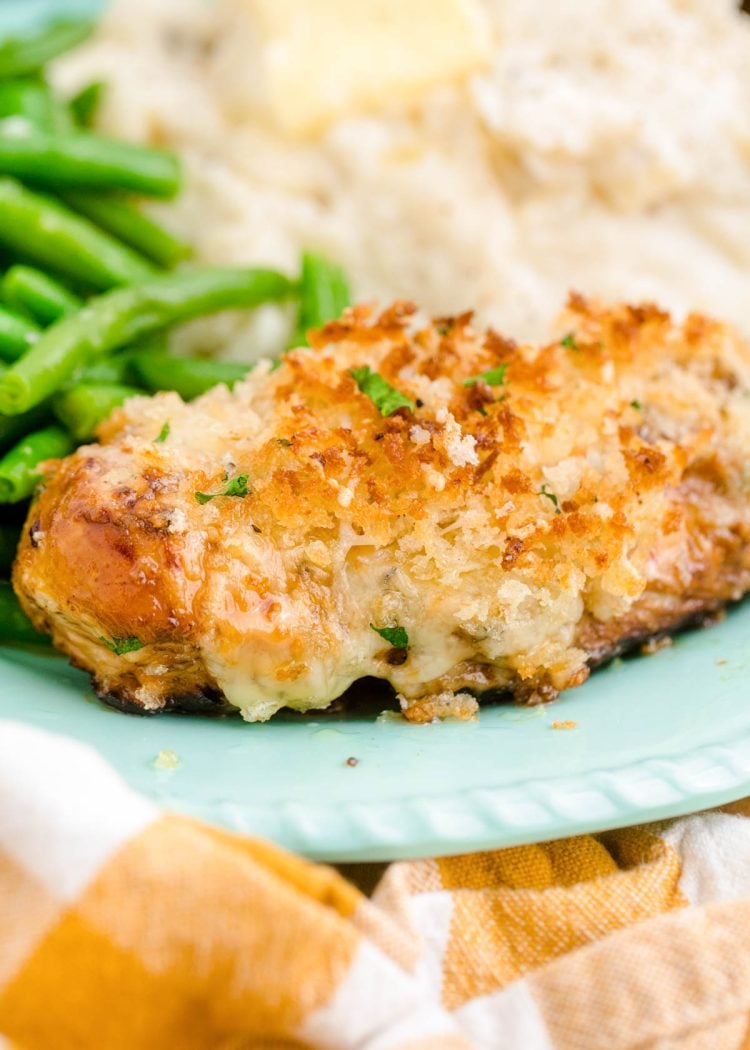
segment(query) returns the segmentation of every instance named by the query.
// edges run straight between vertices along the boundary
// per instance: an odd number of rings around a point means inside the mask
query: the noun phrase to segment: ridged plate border
[[[397,860],[515,846],[676,817],[736,800],[750,793],[750,733],[728,745],[700,747],[677,758],[666,756],[613,769],[588,772],[585,778],[565,777],[520,782],[501,789],[484,788],[443,795],[405,797],[396,803],[356,802],[324,806],[289,802],[270,814],[268,808],[215,799],[207,805],[190,806],[192,815],[239,831],[274,839],[289,849],[312,858],[331,862]],[[366,839],[366,843],[356,847],[352,843]]]
[[[0,718],[16,719],[74,737],[93,746],[135,788],[159,804],[238,831],[264,836],[307,856],[331,861],[395,859],[501,847],[656,820],[691,812],[750,794],[750,667],[750,601],[735,609],[721,625],[681,635],[673,646],[651,656],[616,662],[551,706],[524,710],[505,704],[484,708],[477,722],[414,726],[387,718],[310,715],[249,726],[238,719],[208,720],[197,717],[136,718],[107,709],[92,697],[85,677],[58,658],[0,650]],[[162,748],[176,752],[180,763],[174,771],[155,768],[154,759]],[[554,728],[572,721],[573,728]]]

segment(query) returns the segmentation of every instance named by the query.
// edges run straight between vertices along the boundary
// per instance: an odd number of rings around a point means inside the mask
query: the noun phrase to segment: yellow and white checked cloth
[[[132,792],[96,754],[78,743],[17,724],[0,721],[0,1031],[8,1046],[25,1050],[268,1048],[318,1047],[365,1050],[433,1050],[471,1048],[510,1050],[750,1050],[750,833],[750,803],[653,827],[447,859],[392,864],[370,901],[337,874],[268,845],[161,811]]]

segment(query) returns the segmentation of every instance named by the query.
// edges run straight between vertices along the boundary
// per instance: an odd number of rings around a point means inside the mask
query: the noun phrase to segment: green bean
[[[47,421],[50,412],[49,403],[45,402],[26,412],[14,416],[0,415],[0,450],[5,450],[25,434],[37,428]]]
[[[166,352],[158,353],[139,351],[131,356],[131,367],[136,378],[151,392],[167,390],[176,391],[185,401],[194,399],[221,382],[231,387],[248,374],[252,366],[206,359],[176,357]]]
[[[95,23],[89,19],[76,19],[56,22],[45,26],[34,33],[18,38],[6,38],[0,45],[0,79],[19,77],[36,72],[57,56],[73,48],[85,40],[91,34]]]
[[[30,191],[14,180],[0,178],[0,243],[43,266],[48,267],[101,290],[143,279],[154,273],[151,265],[130,249],[54,200]]]
[[[14,561],[19,540],[19,527],[4,523],[0,525],[0,572],[7,575]]]
[[[73,128],[72,118],[66,106],[61,103],[44,80],[37,78],[29,78],[20,80],[0,81],[0,135],[25,136],[37,131],[51,134],[70,132]]]
[[[49,639],[44,635],[36,631],[31,622],[23,611],[16,597],[11,584],[6,581],[0,581],[0,645],[16,644],[33,645],[49,645]]]
[[[98,357],[166,327],[199,316],[227,309],[248,308],[289,297],[295,290],[295,284],[283,275],[271,270],[248,268],[237,269],[205,268],[165,275],[128,288],[119,289],[89,301],[79,313],[63,319],[41,334],[35,345],[0,378],[0,412],[10,415],[28,410],[59,390],[78,368]]]
[[[132,386],[140,382],[133,368],[133,358],[138,354],[161,354],[167,352],[168,340],[165,332],[158,332],[112,355],[99,358],[79,369],[72,378],[70,385],[81,383],[113,383],[121,385]]]
[[[78,91],[68,102],[69,111],[75,124],[82,128],[88,128],[92,126],[102,102],[106,87],[106,82],[98,80],[90,83]]]
[[[95,223],[160,266],[166,268],[171,268],[191,254],[190,246],[125,200],[112,196],[107,197],[84,191],[70,191],[62,194],[62,198],[69,206]]]
[[[102,383],[109,383],[129,385],[133,377],[132,362],[133,349],[128,349],[112,355],[103,357],[80,369],[70,382],[75,385],[79,382],[95,384]]]
[[[43,403],[24,413],[12,416],[0,415],[0,450],[3,450],[11,445],[26,433],[37,428],[49,418],[49,407],[47,403]],[[7,366],[0,362],[0,377],[7,371]]]
[[[50,134],[71,132],[74,128],[73,120],[67,106],[61,103],[42,75],[9,80],[0,80],[0,131],[12,135],[27,135],[35,130]]]
[[[41,477],[40,465],[48,460],[61,458],[73,451],[74,444],[67,432],[61,427],[53,425],[26,435],[0,459],[0,503],[16,503],[31,496]]]
[[[28,312],[41,326],[46,326],[66,315],[78,310],[82,305],[82,300],[49,275],[39,270],[22,265],[16,265],[6,272],[0,285],[4,299],[10,306]]]
[[[0,306],[0,358],[11,363],[21,357],[33,344],[39,336],[40,332],[39,328],[20,314]]]
[[[55,130],[57,123],[57,113],[55,100],[48,86],[43,81],[36,79],[18,79],[20,80],[0,81],[0,119],[5,120],[16,117],[22,118],[32,126],[48,131]]]
[[[321,326],[327,322],[339,318],[344,309],[350,305],[350,294],[345,275],[342,269],[316,253],[305,251],[302,256],[301,275],[299,290],[300,301],[296,331],[291,343],[292,347],[307,345],[307,331]]]
[[[97,425],[103,420],[117,407],[123,404],[128,398],[142,394],[144,392],[134,387],[113,383],[80,383],[63,391],[52,400],[53,413],[79,443],[89,439],[94,435]]]
[[[150,196],[168,198],[174,197],[180,188],[180,169],[178,160],[173,154],[80,131],[67,134],[50,134],[34,128],[21,135],[0,132],[0,174],[10,175],[56,189],[67,187],[128,190]]]

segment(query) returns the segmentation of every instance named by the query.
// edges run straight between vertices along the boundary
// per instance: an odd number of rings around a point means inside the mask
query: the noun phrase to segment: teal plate
[[[218,720],[173,716],[140,718],[111,711],[93,698],[86,678],[56,657],[0,650],[0,715],[74,737],[95,747],[133,787],[161,805],[242,831],[265,836],[308,856],[330,860],[375,860],[450,853],[518,844],[674,816],[750,794],[750,669],[746,657],[750,632],[750,604],[746,602],[717,627],[681,636],[674,646],[649,657],[615,663],[552,706],[526,709],[498,705],[484,709],[476,722],[412,726],[398,720],[359,716],[281,717],[263,725],[246,725],[237,718]],[[96,9],[96,0],[0,0],[0,31],[57,13]],[[175,751],[180,763],[173,769],[158,769],[153,762],[161,750]],[[575,722],[573,729],[553,729],[554,722]]]
[[[20,31],[55,18],[72,18],[94,14],[106,5],[106,0],[0,0],[0,34],[4,35]]]
[[[329,860],[380,860],[461,852],[548,839],[678,815],[750,794],[750,671],[747,640],[750,635],[750,602],[734,610],[722,625],[681,635],[673,646],[646,657],[615,662],[551,706],[529,708],[499,705],[484,707],[477,721],[411,725],[392,717],[321,715],[279,717],[266,724],[244,724],[239,718],[207,719],[196,716],[139,717],[112,711],[93,698],[86,677],[56,658],[6,650],[0,653],[0,715],[70,735],[95,747],[135,788],[159,804],[241,831],[265,836],[307,856]],[[172,770],[158,769],[153,762],[161,750],[175,751],[180,764]],[[554,722],[575,722],[572,728],[554,728]]]

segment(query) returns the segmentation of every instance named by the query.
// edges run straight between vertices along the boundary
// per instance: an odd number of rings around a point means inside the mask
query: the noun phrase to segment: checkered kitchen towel
[[[130,791],[97,755],[76,742],[0,721],[0,1030],[10,1046],[26,1050],[317,1047],[368,1050],[434,1050],[472,1047],[559,1050],[718,1050],[750,1047],[750,819],[750,803],[654,827],[448,859],[392,864],[369,901],[332,870],[303,861],[272,846],[161,811]]]

